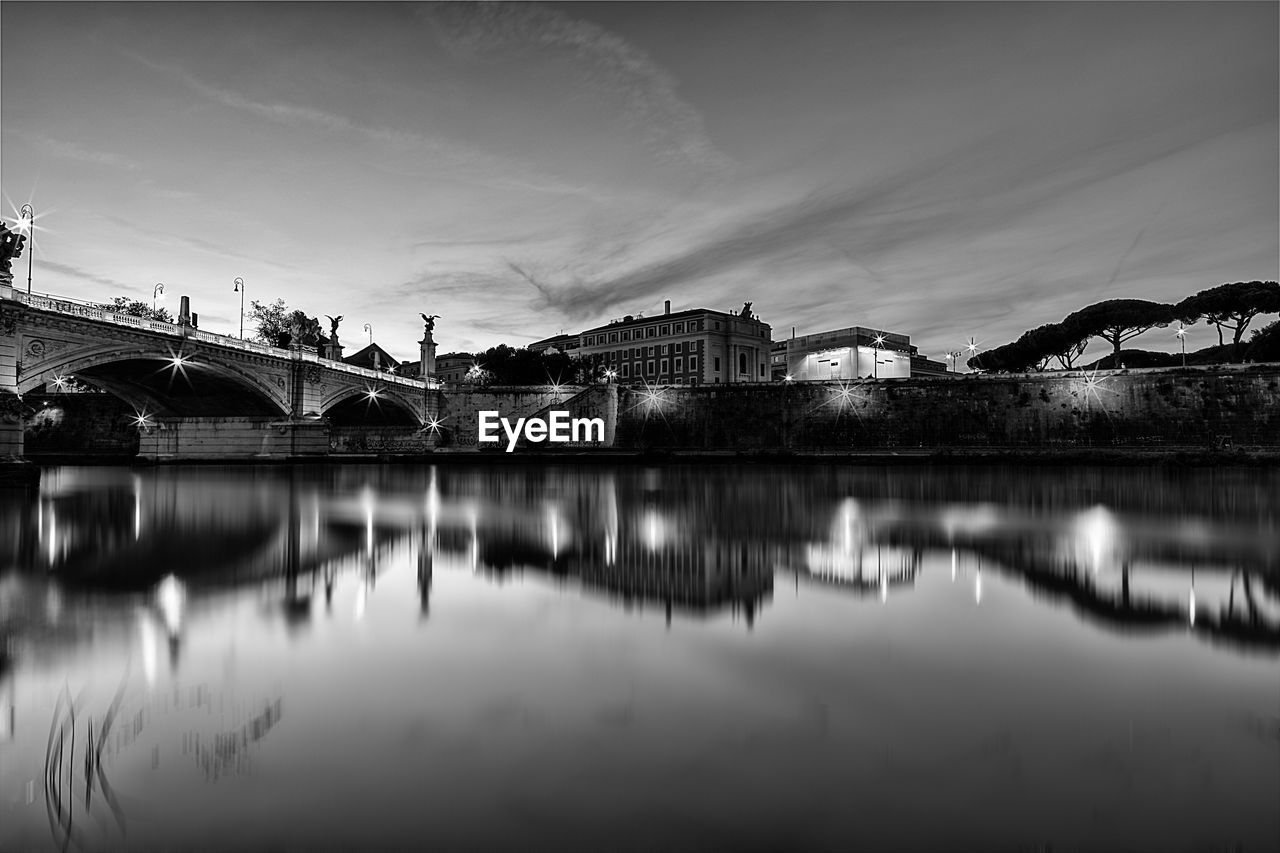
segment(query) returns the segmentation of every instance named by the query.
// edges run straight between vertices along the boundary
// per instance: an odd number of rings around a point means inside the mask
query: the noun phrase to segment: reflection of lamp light
[[[1194,567],[1191,574],[1191,583],[1189,593],[1189,601],[1188,616],[1190,626],[1194,627],[1196,618],[1196,601],[1194,583]]]
[[[980,566],[975,575],[975,584],[974,588],[975,604],[981,605],[982,593],[982,578]]]
[[[651,550],[655,551],[661,548],[668,536],[667,523],[655,510],[648,510],[641,519],[641,533],[644,544]]]
[[[180,632],[185,594],[182,583],[170,573],[161,581],[156,590],[156,602],[160,610],[166,630],[170,637],[176,636]]]

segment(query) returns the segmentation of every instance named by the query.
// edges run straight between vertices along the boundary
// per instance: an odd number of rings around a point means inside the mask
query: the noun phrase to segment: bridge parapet
[[[439,380],[402,376],[323,358],[316,353],[298,349],[282,348],[167,322],[113,312],[100,305],[64,297],[57,297],[47,294],[27,294],[13,289],[12,298],[32,309],[157,333],[176,338],[195,340],[234,350],[268,356],[284,360],[311,362],[327,369],[401,386],[420,388],[435,388],[441,386]]]

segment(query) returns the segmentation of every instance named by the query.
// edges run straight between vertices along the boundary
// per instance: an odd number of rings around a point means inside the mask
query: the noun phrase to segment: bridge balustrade
[[[167,322],[113,312],[98,304],[44,294],[28,294],[15,290],[12,297],[31,308],[134,328],[186,339],[192,339],[232,349],[257,353],[282,359],[300,360],[315,363],[330,369],[394,384],[418,388],[424,385],[434,388],[440,386],[440,380],[401,376],[393,373],[383,372],[321,357],[318,353],[282,348]]]

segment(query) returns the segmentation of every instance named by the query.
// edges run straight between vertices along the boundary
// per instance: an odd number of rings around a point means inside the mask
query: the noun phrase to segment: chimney
[[[670,315],[671,311],[671,304],[670,300],[665,300],[664,305],[664,314]]]
[[[188,296],[181,296],[178,323],[183,326],[191,326],[190,304]]]

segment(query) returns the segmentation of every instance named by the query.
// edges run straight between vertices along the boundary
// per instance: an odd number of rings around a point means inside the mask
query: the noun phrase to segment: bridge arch
[[[288,416],[290,409],[283,380],[272,383],[267,371],[255,371],[203,350],[185,353],[148,347],[124,350],[103,345],[90,351],[59,352],[22,371],[18,384],[18,393],[25,393],[42,385],[51,391],[60,376],[75,377],[115,395],[135,407],[146,406],[149,410],[178,415],[257,415]]]
[[[395,386],[374,387],[370,386],[349,386],[335,391],[324,399],[319,414],[336,424],[351,425],[370,423],[393,425],[422,425],[421,403],[404,397]]]

